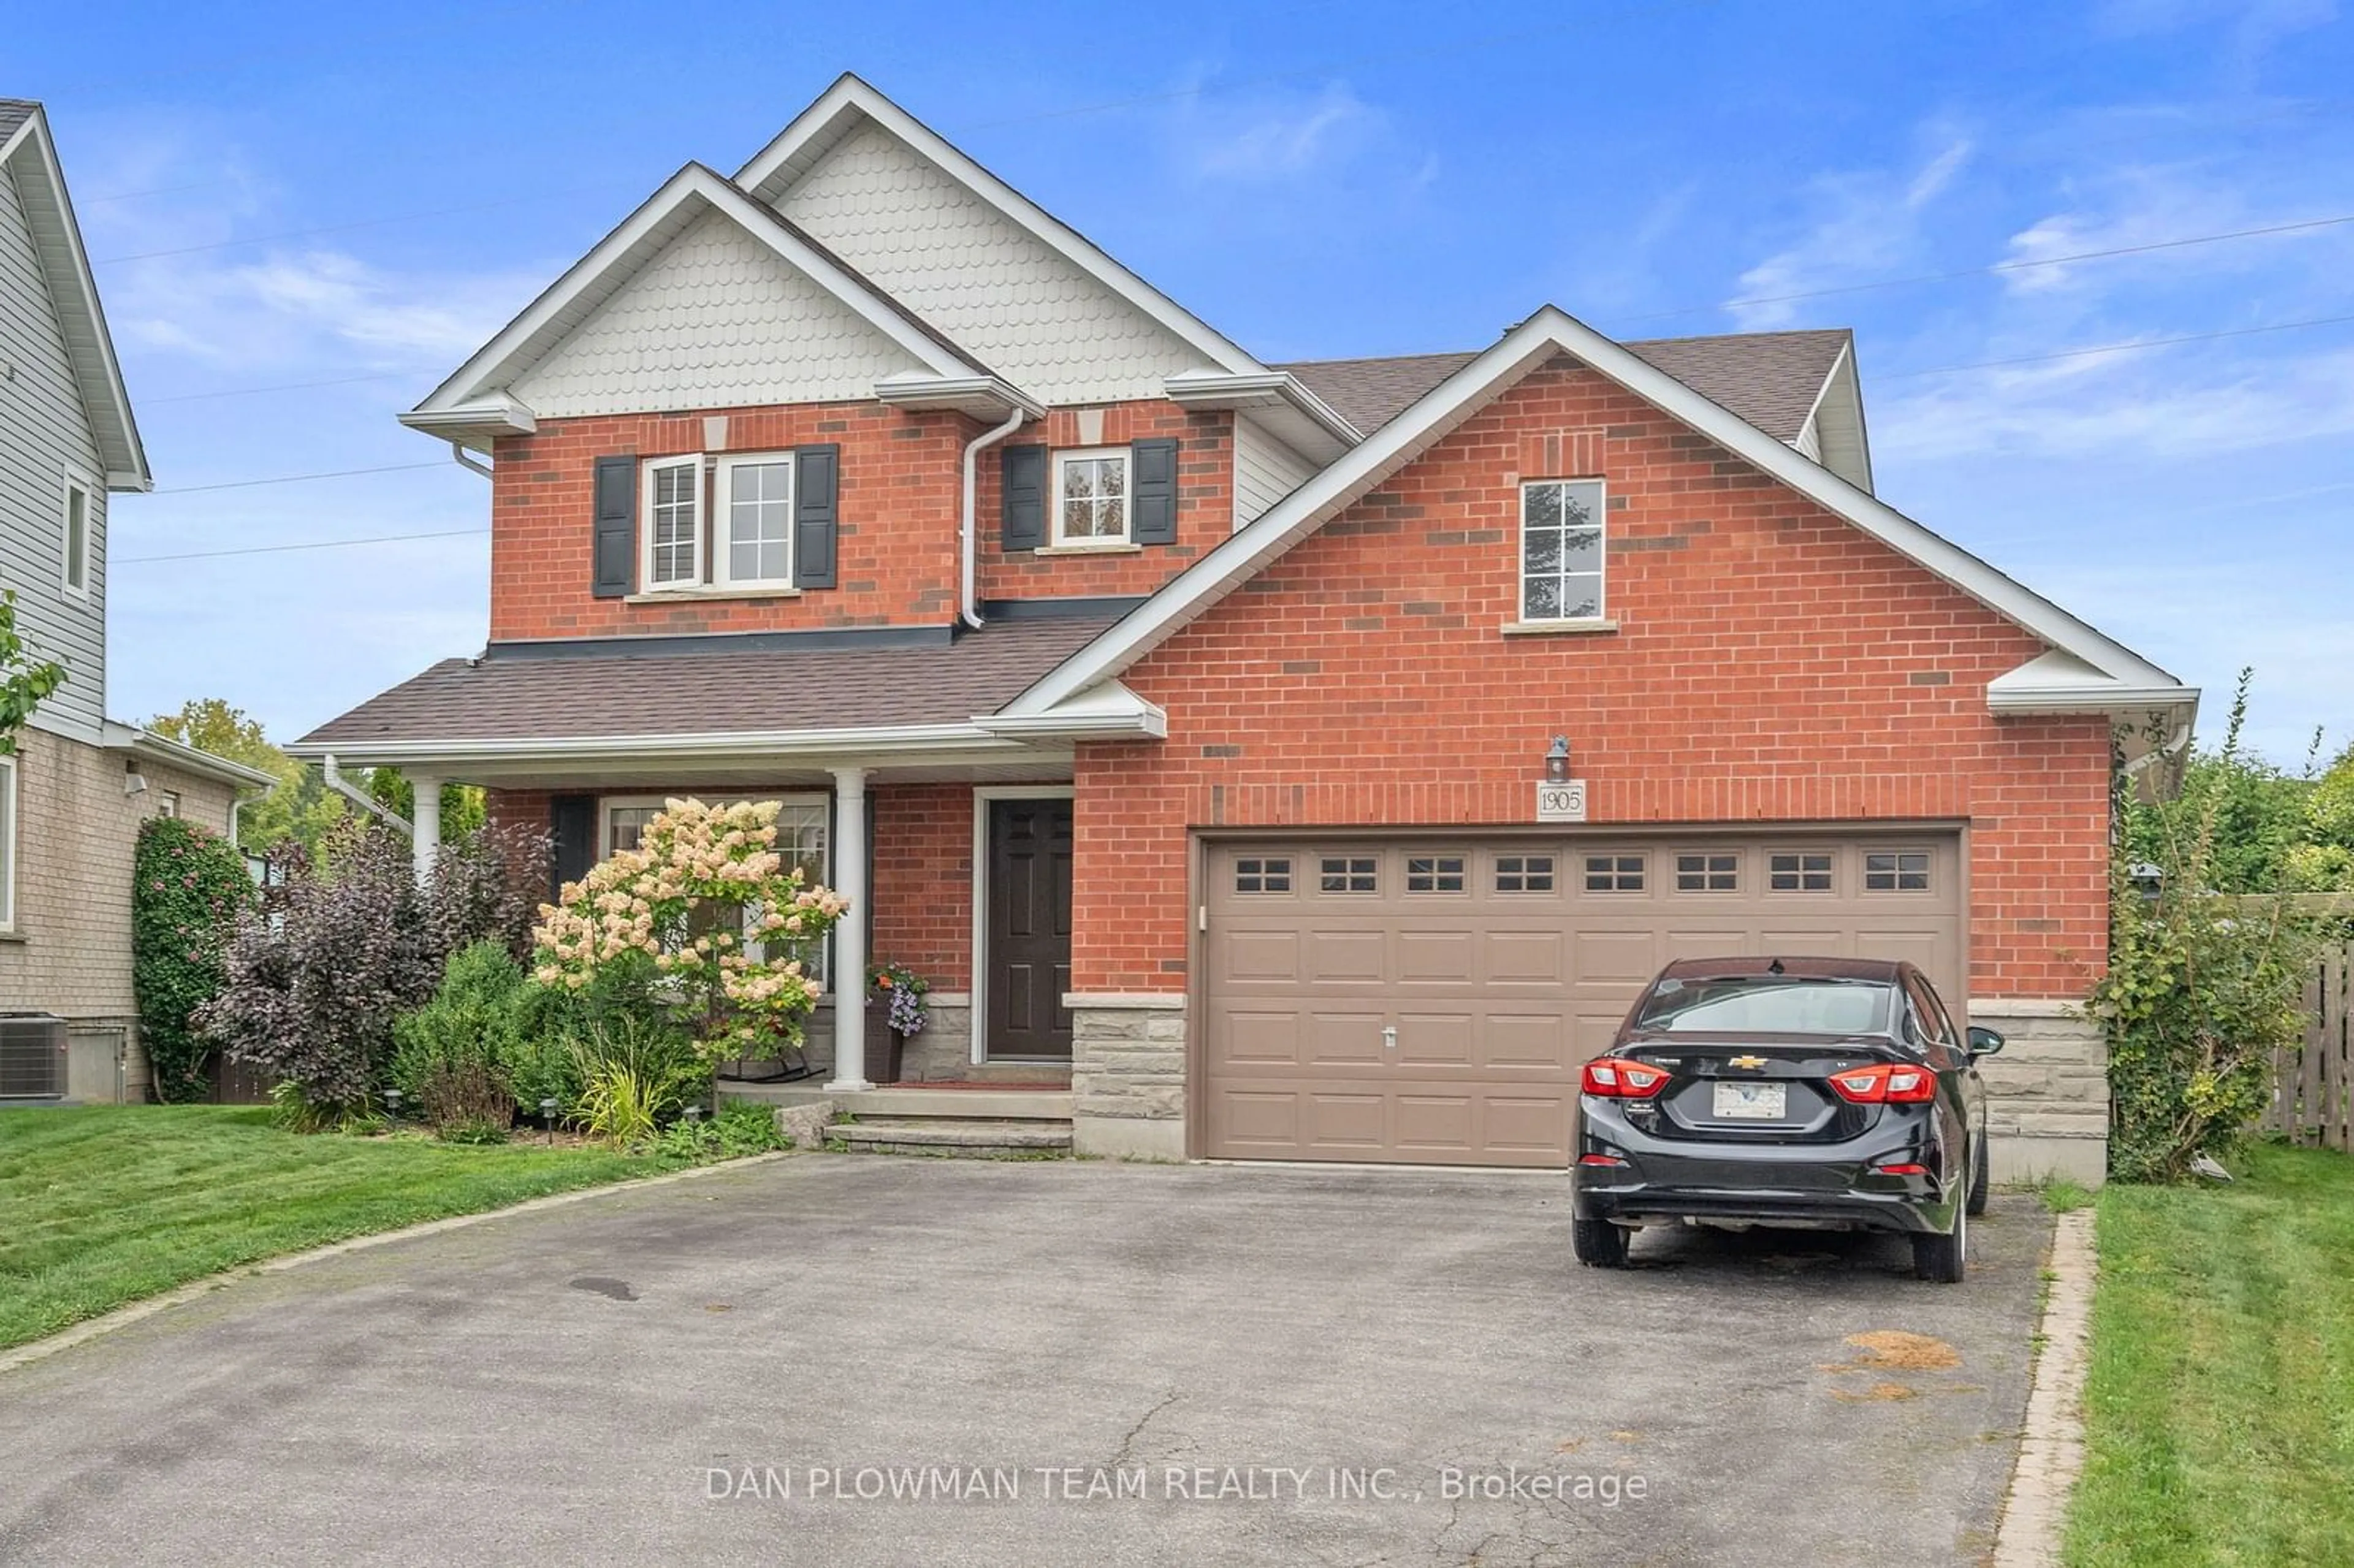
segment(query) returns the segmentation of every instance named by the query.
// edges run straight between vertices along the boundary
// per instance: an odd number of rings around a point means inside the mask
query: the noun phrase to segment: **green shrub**
[[[591,1024],[586,1037],[575,1044],[584,1087],[575,1106],[575,1119],[590,1135],[624,1149],[642,1142],[681,1112],[686,1104],[708,1097],[713,1071],[682,1031],[620,1014]]]
[[[239,912],[256,901],[257,890],[239,853],[217,835],[182,818],[156,818],[142,823],[134,851],[133,970],[142,1041],[152,1062],[156,1096],[169,1104],[208,1099],[213,1046],[191,1023],[191,1014],[217,993],[224,983],[226,950]]]
[[[388,1069],[389,1080],[439,1132],[455,1127],[492,1124],[503,1128],[513,1121],[514,1100],[505,1065],[514,1047],[521,997],[527,981],[503,943],[486,939],[461,950],[451,959],[438,992],[423,1005],[397,1018],[393,1026],[395,1046]]]
[[[791,1141],[779,1128],[773,1107],[751,1102],[732,1100],[723,1102],[712,1118],[699,1122],[679,1121],[655,1134],[646,1145],[646,1151],[660,1157],[698,1163],[740,1158],[791,1147]]]

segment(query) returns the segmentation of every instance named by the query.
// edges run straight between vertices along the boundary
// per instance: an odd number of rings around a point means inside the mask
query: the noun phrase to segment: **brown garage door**
[[[1734,954],[1893,957],[1917,962],[1953,1002],[1963,994],[1963,904],[1957,842],[1951,836],[1630,840],[1218,842],[1207,853],[1205,1149],[1211,1157],[1565,1166],[1578,1065],[1606,1044],[1644,981],[1671,959]]]

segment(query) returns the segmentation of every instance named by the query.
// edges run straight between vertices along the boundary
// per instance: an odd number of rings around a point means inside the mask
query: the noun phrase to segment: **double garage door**
[[[1964,995],[1963,894],[1959,844],[1953,833],[1896,836],[1631,839],[1219,842],[1207,853],[1204,1148],[1211,1158],[1565,1166],[1579,1065],[1606,1046],[1646,980],[1670,959],[1733,955],[1844,956],[1911,959],[1955,1006]]]

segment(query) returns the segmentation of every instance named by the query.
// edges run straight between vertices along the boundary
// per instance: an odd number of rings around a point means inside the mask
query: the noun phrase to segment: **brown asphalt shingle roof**
[[[1108,625],[1108,617],[996,622],[949,643],[786,651],[699,649],[691,653],[596,653],[538,657],[493,652],[480,662],[448,659],[309,733],[299,745],[602,737],[839,729],[964,722],[1002,706]]]
[[[1623,346],[1781,441],[1795,440],[1850,334],[1843,329],[1722,335],[1627,342]],[[1370,434],[1479,355],[1474,352],[1392,357],[1298,362],[1274,367],[1289,371],[1363,433]]]

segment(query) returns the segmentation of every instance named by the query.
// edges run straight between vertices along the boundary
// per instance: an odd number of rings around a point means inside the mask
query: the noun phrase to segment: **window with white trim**
[[[87,485],[69,476],[65,482],[62,513],[62,586],[69,594],[87,595],[90,588],[90,546],[91,492]]]
[[[1597,620],[1604,616],[1604,485],[1599,479],[1531,481],[1522,486],[1522,556],[1520,619],[1526,622]]]
[[[0,755],[0,930],[13,930],[16,923],[14,875],[16,858],[16,782],[17,779],[16,758]]]
[[[727,586],[784,587],[791,584],[794,464],[787,453],[721,457],[714,473],[718,537],[715,549],[716,577]]]
[[[1105,448],[1055,452],[1054,539],[1055,544],[1128,543],[1129,531],[1129,453],[1127,448]]]
[[[704,458],[700,453],[650,461],[644,465],[643,554],[642,581],[650,591],[702,585],[702,504]]]

